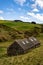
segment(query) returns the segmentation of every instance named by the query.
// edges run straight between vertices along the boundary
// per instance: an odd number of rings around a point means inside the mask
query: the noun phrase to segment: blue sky
[[[38,23],[43,23],[43,0],[0,0],[0,20],[13,20],[17,19],[18,21],[18,19],[23,21],[28,22],[34,21]]]

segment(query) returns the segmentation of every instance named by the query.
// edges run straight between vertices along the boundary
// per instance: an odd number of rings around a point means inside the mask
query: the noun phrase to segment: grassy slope
[[[5,21],[7,22],[3,21],[1,22],[0,20],[0,23],[4,24],[13,28],[17,29],[18,30],[23,30],[21,31],[33,29],[33,27],[37,26],[40,27],[40,25],[38,24],[34,24],[36,25],[28,23],[23,22],[25,23],[21,22],[13,22],[12,24],[12,21]]]
[[[0,43],[0,65],[43,65],[43,35],[42,37],[43,34],[40,35],[42,36],[38,37],[38,41],[39,39],[41,43],[41,46],[32,50],[31,50],[27,53],[23,55],[16,56],[8,57],[6,54],[7,48],[13,41],[6,42]],[[23,22],[19,23],[21,22],[16,23],[8,22],[3,21],[1,22],[0,23],[5,24],[9,26],[17,29],[18,30],[24,30],[22,31],[29,29],[31,29],[35,26],[41,26],[39,25],[35,25],[27,23],[21,23]],[[25,28],[24,29],[24,27],[25,27]]]

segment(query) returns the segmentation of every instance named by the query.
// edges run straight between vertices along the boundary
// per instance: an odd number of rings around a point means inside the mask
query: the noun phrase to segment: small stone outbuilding
[[[40,42],[34,37],[29,37],[27,40],[27,38],[15,40],[7,49],[7,54],[10,56],[14,55],[23,54],[29,51],[29,49],[40,46]]]

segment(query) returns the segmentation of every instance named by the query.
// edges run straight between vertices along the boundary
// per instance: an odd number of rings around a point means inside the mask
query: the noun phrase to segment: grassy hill
[[[38,24],[33,24],[26,22],[28,23],[23,22],[19,22],[9,21],[0,21],[0,23],[4,24],[13,28],[19,30],[23,30],[21,31],[26,30],[32,29],[36,26],[40,27],[40,25]]]
[[[0,40],[3,40],[1,41],[3,42],[0,41],[0,65],[43,65],[43,33],[39,33],[41,34],[36,37],[39,41],[40,41],[41,45],[40,47],[30,50],[28,53],[21,55],[9,57],[7,55],[7,47],[12,44],[14,40],[20,38],[24,38],[24,33],[25,31],[29,31],[34,29],[34,27],[39,27],[40,29],[40,24],[33,24],[21,22],[5,21],[0,21]],[[4,42],[4,40],[5,40],[5,41]]]

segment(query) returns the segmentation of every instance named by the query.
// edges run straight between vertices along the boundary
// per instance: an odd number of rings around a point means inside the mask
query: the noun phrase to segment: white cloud
[[[4,20],[4,18],[2,17],[0,17],[0,20]]]
[[[27,15],[34,16],[34,13],[27,12]]]
[[[43,21],[43,15],[39,14],[31,13],[32,12],[29,13],[28,11],[27,15],[29,15],[33,17],[33,18],[37,18],[38,20]]]
[[[27,22],[31,22],[31,19],[28,17],[24,16],[20,16],[20,20],[21,18],[22,20]]]
[[[37,6],[37,4],[32,4],[31,6],[32,8],[36,8]]]
[[[20,16],[20,18],[25,19],[29,19],[29,18],[24,16]]]
[[[42,9],[43,7],[43,0],[36,0],[36,4],[39,5]]]
[[[43,0],[34,0],[35,2],[36,3],[31,5],[34,7],[38,6],[37,5],[41,7],[42,9],[43,7]]]
[[[43,15],[37,14],[36,15],[37,19],[41,20],[42,22],[43,20]]]
[[[23,5],[26,1],[27,0],[14,0],[15,2],[20,4],[22,7]]]
[[[4,11],[0,10],[0,14],[4,13],[2,12]]]
[[[31,11],[35,12],[39,12],[40,11],[36,8],[35,8]]]

